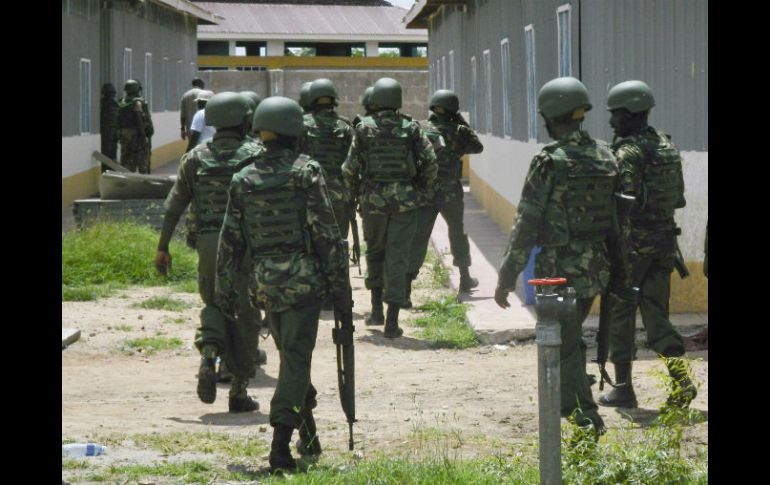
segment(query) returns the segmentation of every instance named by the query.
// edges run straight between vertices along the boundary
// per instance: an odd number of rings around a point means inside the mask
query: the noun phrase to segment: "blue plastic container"
[[[534,278],[534,264],[535,256],[541,251],[541,247],[535,246],[531,251],[527,265],[522,273],[523,282],[525,294],[525,305],[535,305],[535,286],[527,284],[527,281]]]

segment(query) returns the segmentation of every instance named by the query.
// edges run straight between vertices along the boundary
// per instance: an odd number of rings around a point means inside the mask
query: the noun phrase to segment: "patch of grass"
[[[450,285],[450,274],[449,269],[444,266],[442,261],[442,257],[437,253],[433,247],[429,246],[423,266],[429,269],[430,275],[430,281],[434,289],[448,288]]]
[[[157,450],[169,455],[175,455],[183,452],[220,453],[232,458],[252,458],[256,456],[260,456],[268,451],[267,445],[259,438],[232,436],[224,433],[202,432],[174,432],[172,433],[156,433],[135,435],[131,437],[135,444]]]
[[[104,470],[85,477],[86,480],[99,482],[108,481],[123,483],[127,481],[134,481],[143,480],[153,477],[174,477],[178,479],[173,483],[181,483],[208,484],[215,480],[242,480],[249,479],[249,476],[239,471],[230,471],[222,467],[202,461],[192,460],[194,461],[170,462],[166,461],[150,465],[140,465],[136,464],[124,465],[111,465]]]
[[[172,350],[180,347],[184,344],[181,339],[177,338],[151,337],[139,338],[126,341],[126,346],[133,349],[141,350],[146,354],[151,354],[161,350]]]
[[[133,330],[133,327],[129,325],[125,324],[121,324],[113,327],[115,330],[128,332]]]
[[[67,459],[62,459],[62,470],[73,470],[86,469],[91,465],[87,461],[83,460]]]
[[[197,281],[197,253],[178,240],[171,240],[170,251],[173,256],[173,268],[167,278],[157,274],[153,262],[160,233],[148,226],[124,222],[100,222],[80,231],[71,231],[62,235],[62,273],[63,301],[86,301],[108,295],[116,286],[128,285],[159,286],[191,280]],[[94,287],[102,285],[109,285],[99,290]]]
[[[193,305],[185,301],[172,298],[173,297],[161,296],[154,296],[139,303],[132,304],[131,308],[153,309],[157,310],[182,311],[193,307]]]
[[[445,296],[437,300],[432,300],[414,309],[426,314],[408,323],[423,329],[417,335],[431,342],[435,347],[463,349],[478,346],[479,342],[474,332],[466,322],[466,312],[467,306],[456,302],[452,296]]]
[[[187,322],[187,318],[183,317],[168,317],[164,318],[163,323],[167,323],[180,324]]]
[[[198,281],[197,279],[187,279],[172,286],[172,290],[177,292],[186,293],[192,293],[196,294],[199,292]]]

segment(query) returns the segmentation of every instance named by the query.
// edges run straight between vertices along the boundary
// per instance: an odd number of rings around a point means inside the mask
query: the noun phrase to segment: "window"
[[[448,82],[447,73],[447,61],[445,56],[442,56],[442,89],[446,89],[447,87]]]
[[[176,98],[180,98],[182,93],[184,92],[182,84],[183,80],[182,71],[182,59],[177,60],[176,77]],[[171,108],[174,109],[176,108]]]
[[[509,39],[506,38],[501,41],[501,53],[502,85],[503,121],[503,134],[507,137],[512,137],[513,131],[512,115],[510,94],[511,86],[510,48]]]
[[[557,10],[558,51],[559,65],[559,77],[572,76],[571,25],[571,6],[568,4],[560,6]]]
[[[436,60],[436,83],[435,90],[441,89],[442,84],[441,77],[441,60],[440,58]]]
[[[195,62],[190,62],[190,73],[189,78],[190,80],[195,77],[197,76],[197,67]]]
[[[492,95],[491,60],[490,50],[488,49],[483,51],[482,64],[482,71],[484,78],[484,84],[485,128],[486,133],[492,134],[493,131],[492,126]]]
[[[527,96],[528,118],[528,139],[533,140],[537,140],[537,100],[536,96],[535,57],[535,42],[533,26],[530,24],[525,27],[526,68],[527,70]]]
[[[455,81],[454,58],[454,51],[450,49],[449,56],[449,81],[448,85],[450,90],[454,91],[455,87]]]
[[[478,87],[477,72],[477,65],[476,58],[474,55],[471,59],[471,110],[470,108],[471,125],[475,127],[478,125],[477,112],[477,91]]]
[[[164,110],[168,111],[170,104],[170,87],[171,85],[170,80],[170,76],[168,66],[169,58],[164,56],[162,64],[162,76],[161,80],[163,92],[163,100],[162,105]]]
[[[145,55],[144,78],[143,91],[144,98],[147,103],[149,111],[152,111],[153,101],[153,87],[152,82],[153,78],[152,71],[152,53],[147,52]]]
[[[133,74],[132,67],[132,48],[124,48],[123,59],[123,82],[125,83],[127,80],[132,79]]]
[[[80,58],[80,101],[79,120],[80,134],[86,134],[90,133],[91,95],[91,61],[88,59],[84,59]]]

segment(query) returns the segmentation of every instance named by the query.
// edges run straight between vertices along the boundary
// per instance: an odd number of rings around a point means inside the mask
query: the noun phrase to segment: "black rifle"
[[[353,246],[351,256],[351,261],[354,265],[358,266],[358,274],[361,275],[360,253],[361,253],[359,236],[358,231],[358,226],[356,216],[356,211],[355,209],[356,205],[355,200],[351,206],[350,215],[350,229],[352,234],[353,242]]]
[[[349,426],[349,450],[353,450],[354,446],[353,437],[353,424],[356,420],[355,415],[355,367],[353,334],[354,330],[352,318],[352,303],[351,308],[346,311],[339,309],[335,306],[334,311],[335,327],[332,332],[333,340],[336,348],[338,384],[340,395],[341,404]]]
[[[638,301],[639,287],[628,287],[621,290],[615,291],[608,290],[601,294],[600,303],[599,328],[596,336],[597,346],[597,354],[593,362],[598,363],[600,374],[599,390],[604,390],[604,381],[614,388],[616,387],[606,370],[606,364],[609,352],[611,317],[612,308],[616,304],[632,304],[635,306]]]
[[[684,279],[691,275],[686,265],[677,240],[676,245],[676,254],[674,260],[674,266],[681,279]],[[677,229],[677,235],[681,231],[678,227]]]

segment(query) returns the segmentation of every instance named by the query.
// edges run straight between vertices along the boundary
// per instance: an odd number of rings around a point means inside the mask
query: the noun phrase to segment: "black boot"
[[[296,462],[292,456],[289,448],[293,431],[291,426],[280,424],[276,424],[274,427],[273,439],[269,456],[270,471],[275,474],[284,471],[292,472],[296,470],[297,466]]]
[[[381,288],[373,288],[371,291],[371,295],[372,311],[369,317],[365,318],[365,325],[372,326],[379,326],[384,324],[383,305],[382,299],[383,289]]]
[[[389,303],[387,311],[387,317],[385,322],[384,335],[387,338],[397,338],[403,335],[403,331],[398,325],[398,316],[400,308],[397,304]]]
[[[638,407],[638,403],[636,398],[631,379],[632,362],[618,363],[614,364],[616,381],[616,387],[612,389],[607,393],[599,397],[597,401],[599,405],[611,407],[634,408]]]
[[[414,278],[414,275],[406,274],[406,288],[405,303],[402,308],[406,308],[408,309],[414,307],[411,300],[412,282]]]
[[[319,439],[317,435],[317,429],[312,410],[306,408],[301,414],[303,422],[300,426],[299,430],[299,438],[295,443],[298,453],[304,457],[316,457],[320,455],[322,451]]]
[[[215,402],[216,396],[216,385],[217,381],[216,362],[215,349],[214,351],[204,348],[198,373],[197,394],[201,401],[208,404]]]
[[[243,378],[235,376],[233,378],[229,396],[228,408],[230,413],[252,412],[258,410],[259,406],[258,402],[254,400],[247,394],[248,378]]]
[[[692,400],[697,396],[697,389],[691,380],[688,374],[687,369],[682,360],[678,358],[667,358],[666,365],[669,371],[669,374],[673,380],[673,388],[671,393],[668,397],[666,403],[669,406],[683,408],[687,408]]]
[[[459,267],[460,275],[459,292],[466,293],[470,292],[472,288],[477,287],[479,283],[477,279],[470,276],[469,271],[469,267],[465,266]]]

